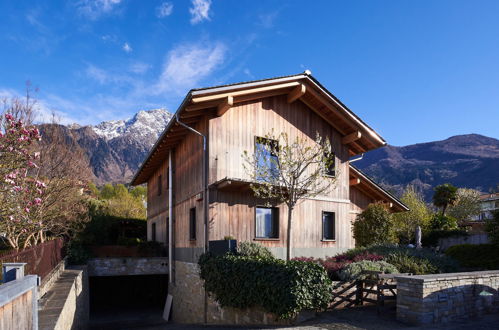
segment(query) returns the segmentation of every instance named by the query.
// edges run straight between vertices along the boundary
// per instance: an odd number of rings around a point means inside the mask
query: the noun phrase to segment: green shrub
[[[423,246],[428,247],[434,247],[438,246],[439,240],[439,239],[443,238],[454,237],[465,237],[469,236],[468,232],[466,230],[454,229],[452,230],[433,230],[428,232],[423,235],[422,242]]]
[[[438,268],[429,261],[429,260],[412,256],[405,254],[401,253],[399,254],[392,254],[387,257],[386,261],[391,264],[395,266],[401,273],[409,273],[417,275],[430,274],[437,273],[439,272]]]
[[[492,214],[492,219],[488,220],[487,220],[485,228],[491,243],[497,245],[495,246],[499,246],[499,210],[495,210]]]
[[[212,294],[217,301],[223,306],[238,308],[261,307],[264,311],[276,314],[279,318],[289,318],[294,316],[303,309],[325,309],[332,298],[331,281],[323,267],[314,263],[298,261],[287,261],[271,258],[262,258],[228,254],[221,256],[213,256],[209,254],[203,254],[199,261],[201,278],[205,281],[205,289]]]
[[[400,264],[395,264],[395,266],[399,267],[400,272],[406,273],[407,272],[417,274],[417,269],[422,269],[427,268],[425,274],[432,273],[443,273],[454,272],[459,269],[459,265],[454,259],[442,254],[438,254],[431,250],[426,248],[418,249],[398,246],[396,245],[374,245],[367,247],[362,247],[349,250],[345,253],[351,257],[365,253],[370,253],[379,255],[384,257],[384,260],[389,261],[390,257],[393,262],[400,261]],[[410,263],[401,257],[397,259],[396,256],[407,256],[416,260],[413,261],[420,265],[410,270],[409,266]]]
[[[82,242],[74,241],[70,241],[67,246],[67,259],[69,264],[74,265],[82,265],[87,263],[88,259],[92,257],[91,253],[85,246],[80,243]]]
[[[396,237],[394,229],[394,224],[392,216],[386,207],[381,204],[370,204],[362,213],[358,215],[356,220],[353,224],[353,235],[358,246],[367,246],[373,244],[393,243],[396,241]]]
[[[458,227],[457,219],[454,218],[450,216],[447,216],[439,214],[435,214],[432,218],[430,224],[432,230],[445,231],[452,230],[456,230]]]
[[[270,250],[266,247],[260,244],[251,242],[240,242],[237,247],[237,254],[244,256],[254,257],[265,258],[273,258],[273,256]]]
[[[363,272],[368,271],[376,271],[384,273],[397,273],[399,272],[397,268],[389,263],[384,261],[379,261],[361,260],[363,261],[354,262],[346,266],[346,267],[339,271],[339,276],[341,281],[350,281],[361,280],[371,277],[367,274],[363,274]]]
[[[479,245],[463,244],[461,245],[456,245],[448,248],[445,252],[445,254],[457,260],[462,267],[466,268],[482,270],[494,270],[499,269],[499,247],[493,244],[481,244]]]

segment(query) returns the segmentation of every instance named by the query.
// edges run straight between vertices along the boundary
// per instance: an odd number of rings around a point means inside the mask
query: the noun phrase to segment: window
[[[323,234],[323,240],[335,240],[335,213],[333,212],[323,212],[322,214]]]
[[[324,171],[325,175],[334,177],[336,173],[336,160],[335,155],[333,151],[329,151],[331,152],[326,152],[324,156],[324,167],[325,167]]]
[[[258,170],[257,171],[257,180],[265,180],[269,174],[272,178],[276,178],[278,175],[278,143],[277,141],[260,137],[256,137],[255,142],[255,153],[258,158],[257,161]]]
[[[159,175],[158,180],[158,188],[157,195],[160,196],[161,196],[162,192],[162,175]]]
[[[151,237],[152,241],[156,242],[157,238],[156,237],[156,223],[153,222],[151,226]]]
[[[256,207],[255,218],[255,228],[256,238],[279,238],[279,213],[277,208],[261,207]]]
[[[196,208],[191,208],[189,211],[189,239],[192,240],[196,240]]]

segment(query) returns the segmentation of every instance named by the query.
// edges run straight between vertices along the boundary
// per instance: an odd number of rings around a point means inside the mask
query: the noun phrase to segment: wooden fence
[[[38,275],[43,279],[49,274],[51,270],[55,268],[64,257],[63,248],[63,239],[54,239],[26,249],[7,251],[0,255],[0,265],[9,262],[23,262],[28,264],[25,267],[25,275]]]
[[[0,285],[0,329],[38,329],[38,310],[37,287],[37,276],[29,275],[22,278]]]

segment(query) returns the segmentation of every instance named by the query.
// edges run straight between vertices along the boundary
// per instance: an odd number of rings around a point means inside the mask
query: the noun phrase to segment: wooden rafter
[[[287,96],[287,101],[288,103],[292,103],[297,100],[301,97],[306,93],[306,88],[305,84],[300,84],[300,85],[294,88]]]
[[[282,89],[297,86],[301,83],[297,82],[289,82],[291,83],[286,83],[255,88],[237,91],[226,93],[216,94],[202,97],[198,97],[192,98],[191,103],[194,104],[216,100],[224,99],[230,96],[235,97],[243,95],[257,93],[274,90],[278,89]]]
[[[349,180],[349,185],[351,186],[360,184],[361,181],[360,178],[353,178]]]
[[[341,144],[348,144],[358,140],[362,137],[362,133],[360,131],[356,131],[354,132],[349,134],[343,137],[341,142],[343,143]]]
[[[233,96],[229,95],[218,105],[217,112],[217,116],[221,116],[233,106],[234,102]]]

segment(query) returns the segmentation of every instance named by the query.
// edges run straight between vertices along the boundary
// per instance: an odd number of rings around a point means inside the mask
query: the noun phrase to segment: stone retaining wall
[[[162,257],[125,257],[121,258],[93,258],[88,260],[88,276],[117,276],[140,275],[145,275],[168,274],[168,258]]]
[[[397,277],[397,319],[403,322],[419,325],[436,324],[476,317],[488,313],[499,311],[499,271],[483,271],[481,272],[455,273],[414,276],[405,276]]]
[[[185,323],[190,324],[201,323],[205,323],[205,293],[203,280],[199,277],[199,267],[197,263],[192,263],[175,261],[175,283],[169,286],[169,293],[173,296],[172,307],[172,320],[177,323]],[[303,318],[307,318],[308,314],[302,314],[295,320],[289,321],[277,320],[276,316],[255,308],[242,309],[230,308],[223,308],[213,299],[207,296],[206,324],[231,325],[287,325],[295,321],[299,322]]]

